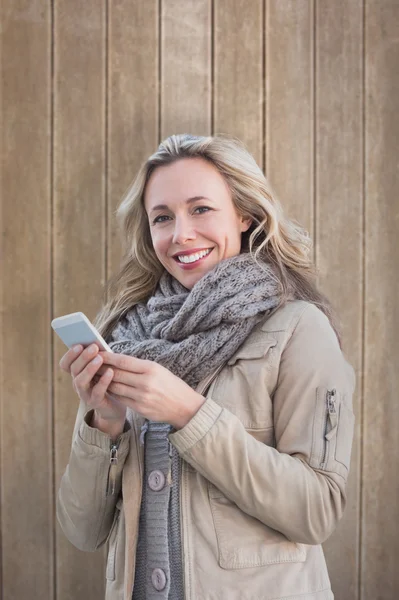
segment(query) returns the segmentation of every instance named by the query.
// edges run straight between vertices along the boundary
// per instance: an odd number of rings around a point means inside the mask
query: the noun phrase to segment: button
[[[158,470],[153,470],[150,474],[148,478],[148,482],[150,489],[154,491],[158,491],[162,490],[165,484],[165,477],[162,471]]]
[[[165,588],[166,584],[166,577],[165,573],[162,569],[158,568],[155,568],[152,573],[151,578],[152,583],[154,587],[157,591],[161,591]]]

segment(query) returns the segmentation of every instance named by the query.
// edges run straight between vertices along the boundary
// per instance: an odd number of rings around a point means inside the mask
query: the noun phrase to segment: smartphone
[[[65,344],[70,348],[75,345],[80,344],[85,347],[93,343],[97,343],[101,350],[112,352],[111,349],[83,312],[76,312],[52,319],[51,326]]]

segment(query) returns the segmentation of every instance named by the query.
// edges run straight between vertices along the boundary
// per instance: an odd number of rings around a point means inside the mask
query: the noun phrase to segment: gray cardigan
[[[166,423],[147,422],[143,427],[142,438],[145,442],[144,454],[145,458],[142,501],[141,503],[134,589],[131,600],[180,600],[184,599],[183,576],[183,567],[180,531],[180,486],[181,458],[167,438],[172,427]]]

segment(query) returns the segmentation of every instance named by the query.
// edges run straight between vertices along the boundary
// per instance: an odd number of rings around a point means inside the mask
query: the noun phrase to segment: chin
[[[199,274],[194,274],[183,276],[179,273],[180,277],[178,279],[186,288],[191,290],[194,285],[216,266],[217,262],[216,264],[204,271]]]

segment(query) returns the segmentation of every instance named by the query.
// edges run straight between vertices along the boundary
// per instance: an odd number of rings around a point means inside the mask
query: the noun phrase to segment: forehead
[[[228,187],[224,179],[216,167],[209,162],[201,158],[185,158],[180,159],[169,165],[157,167],[151,176],[147,184],[145,192],[144,201],[145,205],[148,210],[160,201],[165,204],[172,205],[180,202],[184,202],[187,198],[195,196],[202,196],[217,200],[219,198],[225,196],[229,198],[231,195]]]

